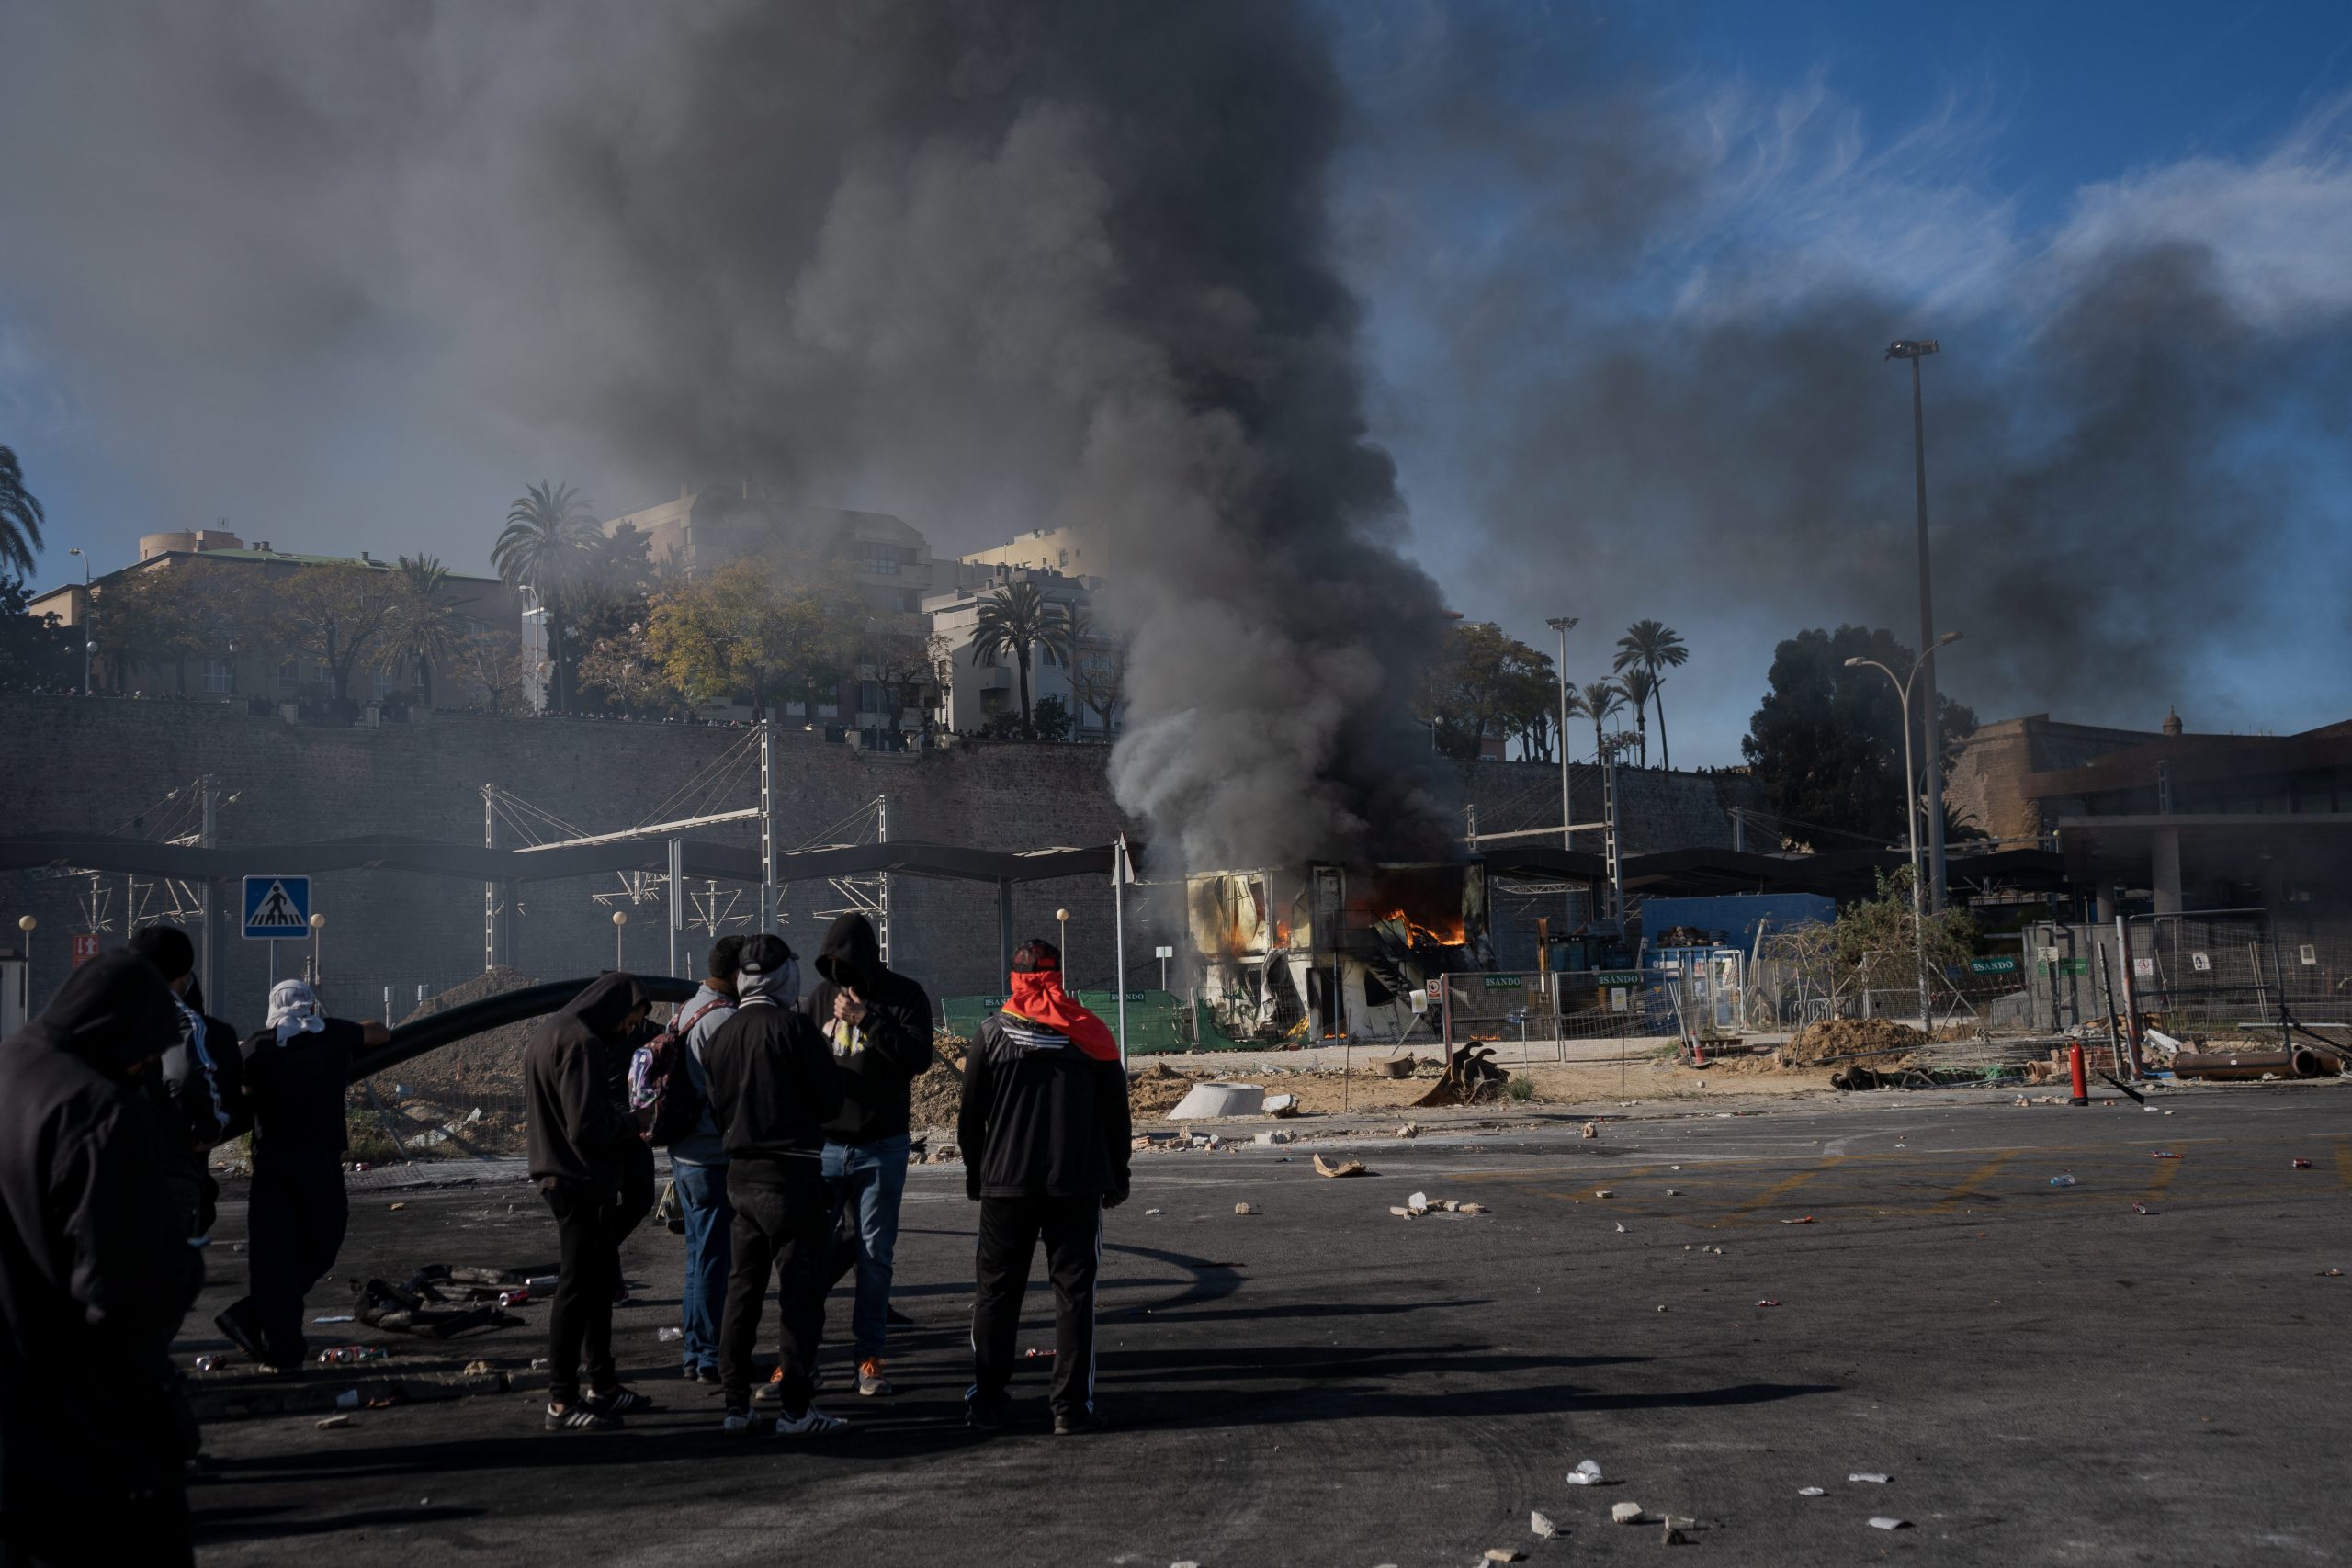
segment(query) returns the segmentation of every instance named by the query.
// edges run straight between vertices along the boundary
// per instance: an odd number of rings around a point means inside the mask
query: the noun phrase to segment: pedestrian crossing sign
[[[243,878],[243,936],[249,940],[273,940],[304,938],[310,935],[311,877],[258,875]]]

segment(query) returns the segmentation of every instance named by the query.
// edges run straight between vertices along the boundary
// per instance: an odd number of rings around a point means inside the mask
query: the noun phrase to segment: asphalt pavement
[[[1676,1551],[1731,1563],[2220,1563],[2343,1561],[2352,1504],[2334,1483],[2352,1433],[2343,1368],[2352,1291],[2352,1085],[2209,1087],[2077,1109],[1971,1094],[1865,1094],[1824,1106],[1620,1111],[1591,1139],[1573,1118],[1430,1123],[1423,1133],[1137,1156],[1135,1197],[1108,1222],[1099,1361],[1103,1434],[1060,1439],[1045,1434],[1044,1359],[1017,1388],[1024,1424],[985,1440],[961,1425],[974,1213],[951,1166],[910,1173],[896,1303],[918,1323],[893,1349],[894,1399],[856,1398],[831,1346],[823,1404],[854,1424],[831,1441],[730,1438],[656,1331],[674,1319],[681,1244],[654,1226],[632,1239],[626,1260],[638,1301],[616,1314],[625,1368],[661,1405],[615,1434],[544,1434],[528,1362],[544,1352],[544,1306],[521,1308],[529,1325],[442,1347],[392,1340],[391,1376],[479,1357],[512,1372],[513,1391],[358,1413],[340,1430],[316,1424],[346,1376],[323,1368],[288,1381],[235,1369],[200,1380],[209,1460],[192,1495],[204,1564],[914,1562],[1467,1565],[1497,1547],[1539,1563],[1654,1558],[1662,1527],[1611,1523],[1614,1504],[1692,1520]],[[424,1262],[552,1266],[553,1227],[528,1185],[503,1168],[458,1188],[358,1190],[341,1275],[400,1277]],[[182,1359],[220,1348],[209,1318],[234,1292],[244,1215],[232,1188]],[[1392,1216],[1413,1192],[1487,1205],[1484,1215]],[[1366,1177],[1326,1180],[1310,1168],[1316,1148],[1365,1160]],[[1023,1345],[1051,1347],[1050,1298],[1037,1280]],[[348,1310],[340,1279],[313,1292],[312,1314]],[[1589,1457],[1607,1483],[1570,1486],[1566,1474]]]

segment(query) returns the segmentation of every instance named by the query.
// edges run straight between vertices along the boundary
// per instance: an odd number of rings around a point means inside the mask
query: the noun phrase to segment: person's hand
[[[381,1021],[370,1020],[362,1023],[361,1027],[363,1045],[369,1048],[379,1047],[388,1043],[391,1032]]]
[[[865,1005],[854,989],[843,986],[836,991],[833,1007],[833,1015],[836,1021],[852,1025],[861,1023],[867,1011]]]
[[[967,1179],[965,1185],[968,1201],[977,1202],[982,1200],[981,1184],[977,1178]]]
[[[1101,1200],[1101,1206],[1106,1211],[1114,1209],[1125,1201],[1129,1194],[1125,1190],[1119,1190],[1103,1194]]]

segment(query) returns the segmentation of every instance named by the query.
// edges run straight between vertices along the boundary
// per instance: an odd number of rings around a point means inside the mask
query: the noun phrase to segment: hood
[[[742,1004],[763,1003],[788,1008],[798,1000],[801,978],[797,956],[782,939],[763,933],[748,940],[741,950],[737,977],[738,998]]]
[[[650,1003],[635,976],[625,972],[614,972],[598,976],[555,1015],[556,1019],[575,1021],[603,1040],[618,1040],[628,1014]]]
[[[325,1025],[321,1007],[312,987],[299,979],[288,979],[275,984],[270,992],[265,1027],[274,1032],[278,1043],[283,1045],[299,1034],[322,1032]]]
[[[826,932],[813,964],[820,977],[834,984],[860,989],[870,988],[883,971],[878,938],[869,920],[863,914],[850,913],[838,918]]]
[[[47,1008],[11,1042],[70,1051],[109,1077],[119,1077],[177,1044],[181,1033],[177,1003],[158,970],[147,960],[125,950],[113,950],[74,969]]]

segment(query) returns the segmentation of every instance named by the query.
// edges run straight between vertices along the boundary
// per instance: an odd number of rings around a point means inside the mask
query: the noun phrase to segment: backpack
[[[703,1097],[695,1091],[685,1066],[687,1034],[714,1009],[729,1004],[723,998],[715,998],[682,1021],[678,1020],[632,1054],[628,1074],[628,1103],[641,1135],[652,1146],[667,1146],[693,1134],[703,1111]]]

